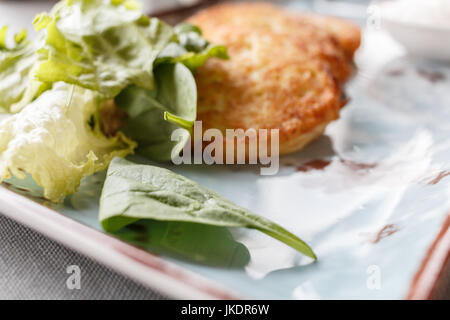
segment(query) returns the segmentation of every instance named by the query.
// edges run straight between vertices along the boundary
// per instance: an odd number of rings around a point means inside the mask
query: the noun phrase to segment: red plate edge
[[[415,300],[419,300],[432,299],[439,280],[441,279],[447,263],[450,263],[450,211],[445,218],[439,233],[429,248],[427,253],[423,260],[419,269],[416,273],[408,292],[406,299]]]

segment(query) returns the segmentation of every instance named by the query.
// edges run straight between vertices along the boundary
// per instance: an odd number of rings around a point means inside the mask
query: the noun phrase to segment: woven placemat
[[[164,299],[165,297],[135,282],[84,256],[79,254],[0,214],[0,299],[120,299]],[[79,280],[72,277],[78,275],[79,270]]]

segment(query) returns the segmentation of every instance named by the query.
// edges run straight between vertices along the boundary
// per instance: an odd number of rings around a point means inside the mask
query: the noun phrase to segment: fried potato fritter
[[[361,41],[361,33],[359,27],[353,24],[348,22],[341,19],[330,17],[322,16],[311,14],[306,15],[298,15],[297,17],[303,21],[307,23],[311,23],[317,27],[322,28],[329,32],[333,37],[335,37],[341,47],[344,51],[348,59],[353,59],[354,52],[359,48]]]
[[[206,38],[210,37],[211,42],[219,32],[234,32],[239,29],[248,28],[262,30],[268,33],[277,34],[291,33],[304,40],[298,44],[304,47],[311,58],[318,58],[326,61],[340,82],[345,82],[352,73],[352,61],[353,53],[359,46],[359,28],[345,21],[335,18],[306,14],[298,14],[294,15],[267,3],[242,3],[238,4],[227,4],[217,5],[202,11],[190,18],[189,21],[199,26],[203,31]]]
[[[214,43],[227,45],[230,60],[209,59],[204,66],[198,69],[195,76],[198,88],[198,120],[202,120],[204,129],[217,128],[223,132],[227,129],[279,129],[280,147],[280,154],[290,153],[298,150],[323,133],[328,123],[338,118],[340,109],[344,104],[341,86],[349,77],[352,71],[353,42],[333,36],[333,27],[328,26],[321,28],[318,18],[312,16],[305,18],[291,15],[271,5],[259,3],[218,5],[202,11],[190,18],[188,22],[198,25],[203,31],[205,38]]]

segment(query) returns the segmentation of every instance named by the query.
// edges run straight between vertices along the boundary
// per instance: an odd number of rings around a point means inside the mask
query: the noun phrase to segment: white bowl
[[[450,61],[450,27],[435,27],[398,21],[386,17],[382,19],[382,23],[395,40],[402,44],[411,55],[444,61]]]

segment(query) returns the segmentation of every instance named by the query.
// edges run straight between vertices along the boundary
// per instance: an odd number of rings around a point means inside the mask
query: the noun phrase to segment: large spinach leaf
[[[195,182],[165,169],[153,166],[135,164],[121,158],[115,158],[110,164],[101,197],[99,218],[103,228],[107,231],[113,232],[141,219],[149,219],[165,221],[181,221],[228,227],[243,227],[255,229],[265,233],[283,242],[311,258],[316,259],[315,254],[309,246],[296,236],[273,222],[236,205],[214,192],[204,188]]]
[[[114,235],[123,240],[162,256],[174,258],[209,266],[224,268],[242,268],[246,266],[250,260],[250,254],[248,250],[245,246],[234,239],[231,233],[227,228],[195,223],[172,221],[142,220],[141,221],[131,224],[114,233]]]

